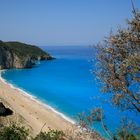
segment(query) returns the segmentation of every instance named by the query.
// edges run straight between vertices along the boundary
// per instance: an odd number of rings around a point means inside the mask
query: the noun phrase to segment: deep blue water
[[[90,48],[86,47],[71,47],[43,47],[57,59],[50,61],[43,61],[31,69],[13,70],[9,70],[3,73],[1,76],[9,82],[33,95],[45,103],[46,103],[67,116],[75,120],[78,113],[83,111],[88,112],[92,108],[96,106],[104,108],[105,117],[106,115],[105,120],[109,128],[113,131],[119,123],[119,117],[123,114],[116,109],[114,109],[106,103],[100,101],[97,97],[101,96],[100,91],[93,74],[91,74],[91,70],[95,63],[91,63],[91,59],[94,58],[94,50]],[[135,114],[131,113],[124,113],[131,118],[135,118],[136,122],[140,124],[139,116],[135,116]],[[98,123],[94,126],[104,135],[103,131]]]

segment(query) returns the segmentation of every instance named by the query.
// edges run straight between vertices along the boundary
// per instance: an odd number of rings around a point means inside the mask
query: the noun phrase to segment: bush
[[[29,132],[26,128],[25,130],[25,127],[21,127],[17,125],[13,124],[9,126],[5,126],[0,129],[0,140],[28,140]]]
[[[66,140],[64,137],[64,133],[62,131],[54,130],[50,129],[47,133],[45,132],[41,132],[33,139],[36,140]]]

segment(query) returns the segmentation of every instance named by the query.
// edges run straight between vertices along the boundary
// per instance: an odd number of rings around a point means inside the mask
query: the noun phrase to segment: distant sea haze
[[[139,116],[133,113],[122,113],[116,109],[106,103],[100,101],[99,97],[101,96],[100,89],[98,83],[96,83],[95,76],[91,73],[92,67],[93,69],[94,63],[90,61],[95,58],[95,53],[93,48],[87,47],[74,46],[52,47],[47,47],[47,46],[43,48],[57,59],[50,61],[43,61],[31,69],[25,69],[15,70],[17,69],[8,70],[2,73],[2,77],[8,82],[21,89],[27,92],[41,101],[46,104],[52,107],[56,111],[60,112],[60,115],[63,115],[72,120],[76,121],[76,114],[83,112],[89,112],[93,108],[98,107],[102,107],[104,110],[106,123],[109,128],[113,131],[119,124],[119,120],[120,116],[127,114],[130,118],[135,118],[136,123],[140,123]],[[101,127],[100,123],[95,124],[95,129],[105,136],[104,132]]]

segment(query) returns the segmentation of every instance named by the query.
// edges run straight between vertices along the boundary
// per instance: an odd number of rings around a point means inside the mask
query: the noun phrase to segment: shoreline
[[[43,130],[47,131],[49,127],[53,129],[65,130],[69,128],[71,128],[75,125],[75,121],[71,119],[62,113],[58,111],[54,108],[45,103],[44,103],[36,97],[31,94],[30,93],[23,90],[6,81],[3,77],[2,79],[1,73],[6,70],[1,70],[0,73],[0,86],[3,86],[4,90],[9,90],[13,92],[17,92],[16,93],[14,96],[14,98],[16,98],[16,94],[17,96],[21,96],[19,97],[24,99],[22,100],[26,100],[25,103],[28,102],[29,102],[30,105],[33,104],[38,107],[37,109],[33,108],[37,111],[35,112],[36,114],[38,109],[39,107],[42,111],[43,109],[44,115],[46,111],[46,115],[50,114],[49,115],[49,116],[50,117],[46,117],[46,121],[48,119],[47,118],[51,118],[50,119],[55,116],[55,118],[52,123],[52,124],[50,123],[52,127],[48,126],[47,128],[43,128]],[[13,111],[15,111],[25,118],[26,121],[29,122],[29,124],[34,130],[35,128],[30,124],[31,123],[23,116],[27,114],[24,114],[24,115],[17,111],[17,110],[18,109],[12,108],[16,110]],[[55,125],[56,117],[58,122],[56,122],[58,127],[58,124],[60,127],[61,128],[57,127],[55,129],[56,123]],[[8,99],[3,99],[6,100],[12,107],[11,103],[9,103]],[[46,123],[47,125],[47,121],[43,123],[42,122],[42,126]],[[28,107],[26,107],[26,112],[28,109]],[[6,95],[7,97],[5,97],[4,98],[8,98],[9,97]],[[1,96],[1,92],[0,95],[1,99],[2,97]],[[42,119],[38,117],[36,117],[39,119]],[[36,134],[37,134],[37,132],[33,132]],[[31,113],[33,110],[30,110]],[[7,89],[4,88],[5,86]],[[2,92],[2,93],[5,92],[5,91]],[[40,110],[39,112],[41,113]],[[18,95],[17,93],[18,91]],[[17,99],[13,99],[15,100]],[[33,115],[35,116],[37,115]],[[30,117],[29,119],[31,119]],[[18,100],[18,97],[17,98]],[[44,121],[44,118],[43,119]],[[49,123],[49,120],[48,121]],[[63,124],[65,125],[62,125]]]
[[[2,72],[6,71],[4,70],[0,72],[0,81],[1,81],[6,84],[10,86],[12,89],[17,90],[20,92],[22,93],[20,94],[24,94],[22,95],[30,98],[30,99],[47,108],[48,109],[49,109],[64,119],[69,122],[73,124],[76,124],[76,122],[67,116],[60,112],[56,110],[56,109],[49,105],[45,103],[39,99],[35,96],[24,90],[18,87],[17,87],[14,85],[10,83],[6,80],[3,78],[2,79],[1,72]]]

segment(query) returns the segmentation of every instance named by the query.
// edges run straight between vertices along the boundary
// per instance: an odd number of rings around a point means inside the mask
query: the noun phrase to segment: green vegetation
[[[76,130],[76,132],[74,129],[69,131],[65,131],[65,132],[57,130],[49,129],[49,131],[45,132],[41,132],[37,135],[33,137],[30,135],[29,130],[24,127],[19,126],[21,125],[11,124],[12,125],[1,127],[0,128],[0,140],[105,140],[103,139],[96,134],[98,133],[94,133],[92,132],[89,137],[89,134],[84,132],[83,130],[83,132],[79,131]]]
[[[0,128],[0,140],[106,140],[102,138],[94,131],[86,130],[74,132],[74,130],[72,130],[68,132],[67,133],[62,131],[50,129],[49,130],[48,132],[41,132],[37,135],[33,137],[30,135],[29,130],[24,127],[14,124],[10,124],[12,125],[1,127]],[[131,130],[129,130],[129,134],[123,127],[123,129],[119,129],[118,134],[117,132],[117,137],[115,136],[110,139],[114,140],[139,140],[139,138],[136,134],[131,132]],[[83,129],[86,127],[80,127]]]
[[[19,126],[19,125],[12,124],[9,126],[5,126],[0,128],[0,140],[67,140],[63,137],[65,136],[63,132],[62,131],[54,130],[51,129],[47,132],[41,132],[34,138],[29,135],[29,130],[24,127]]]
[[[61,131],[55,130],[50,129],[47,133],[45,132],[41,132],[33,139],[36,140],[67,140],[64,138],[65,134]]]
[[[4,42],[0,41],[0,69],[18,68],[31,68],[35,63],[36,65],[36,61],[41,60],[49,60],[54,58],[49,55],[49,54],[36,46],[26,44],[18,42]]]
[[[23,57],[31,57],[35,59],[39,58],[39,57],[43,59],[47,59],[48,58],[49,60],[50,56],[50,55],[42,50],[43,49],[38,48],[37,46],[25,44],[26,43],[14,42],[4,42],[5,46],[10,50],[15,53],[18,57],[22,58]]]
[[[5,126],[1,128],[0,129],[0,140],[28,140],[29,132],[28,130],[23,127],[18,126],[18,125],[13,124],[9,126]]]
[[[116,34],[111,34],[103,43],[96,46],[98,54],[97,55],[97,66],[94,72],[102,85],[102,90],[103,92],[111,95],[110,101],[116,106],[120,108],[122,111],[129,110],[136,112],[139,116],[140,110],[140,51],[140,13],[134,9],[133,12],[133,19],[128,22],[128,29],[119,29]],[[24,128],[25,127],[20,127],[16,125],[5,126],[0,128],[0,140],[90,140],[86,138],[99,140],[103,139],[94,131],[93,126],[95,122],[100,122],[104,130],[108,136],[112,140],[140,140],[140,124],[134,124],[134,122],[126,119],[122,119],[120,123],[120,127],[117,129],[115,134],[111,134],[104,122],[103,109],[97,108],[91,111],[87,117],[85,114],[78,114],[79,122],[82,131],[74,133],[74,131],[67,134],[61,131],[51,129],[47,132],[40,132],[34,139],[29,135],[29,131]],[[33,46],[21,43],[15,42],[5,42],[7,43],[0,42],[0,47],[2,43],[2,46],[8,50],[13,51],[20,57],[29,56],[35,59],[38,57],[46,55],[42,50]],[[84,132],[87,135],[84,138]],[[133,90],[135,85],[135,90]]]

